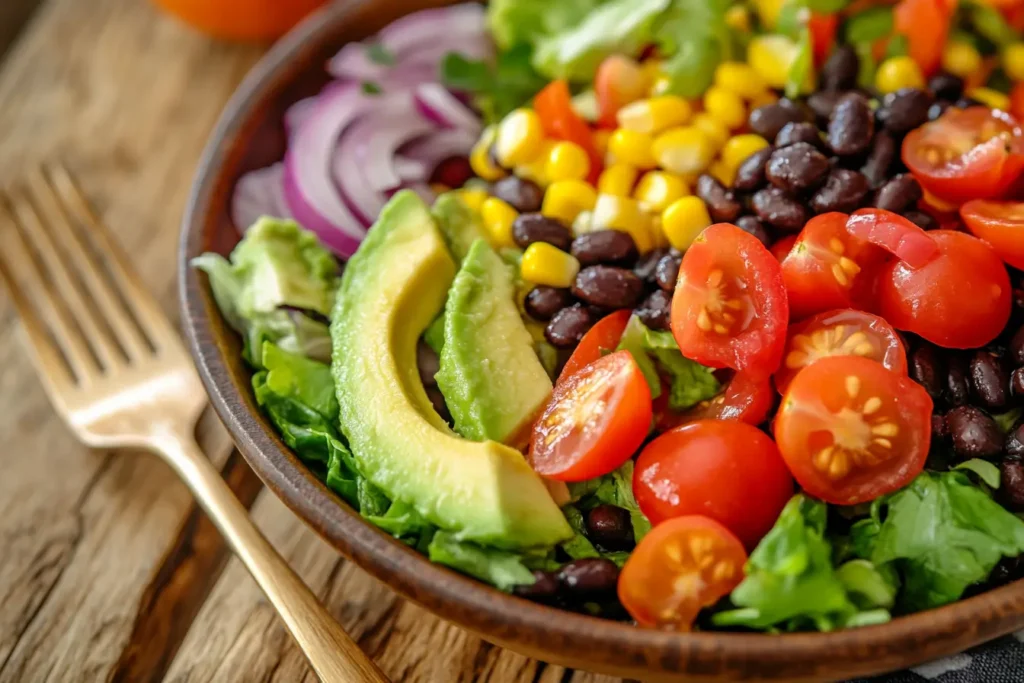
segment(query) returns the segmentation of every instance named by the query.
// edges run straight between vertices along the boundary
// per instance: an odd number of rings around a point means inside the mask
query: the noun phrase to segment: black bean
[[[558,348],[571,348],[577,345],[587,331],[598,321],[588,307],[579,304],[574,305],[564,308],[553,316],[545,329],[545,337],[552,345]]]
[[[443,160],[435,167],[430,178],[430,183],[438,183],[451,188],[460,188],[469,180],[475,176],[473,169],[468,158],[464,156],[454,156]]]
[[[939,414],[933,414],[931,425],[933,437],[941,439],[945,439],[949,435],[945,415]]]
[[[639,258],[633,270],[636,275],[644,282],[653,283],[655,282],[657,264],[663,256],[669,252],[669,250],[660,248],[648,252]]]
[[[850,44],[845,44],[834,51],[823,66],[819,78],[819,89],[824,90],[847,90],[856,86],[858,74],[860,69],[860,60],[855,49]]]
[[[710,215],[714,222],[731,222],[739,216],[743,208],[733,193],[729,191],[715,178],[708,174],[703,174],[697,178],[695,190],[696,195],[703,200],[706,205]]]
[[[785,124],[795,121],[806,121],[807,117],[804,111],[796,104],[788,100],[781,100],[778,102],[762,106],[751,111],[748,121],[749,127],[755,132],[767,140],[774,140]]]
[[[765,170],[766,165],[774,150],[772,147],[766,147],[750,155],[739,165],[733,184],[735,189],[747,192],[755,191],[760,188],[766,183]]]
[[[537,286],[528,293],[525,299],[524,306],[528,315],[539,321],[549,321],[559,311],[569,306],[574,302],[569,289],[556,288],[547,286]]]
[[[943,396],[945,372],[943,360],[937,348],[931,344],[923,343],[910,354],[909,363],[909,376],[924,388],[934,401],[940,401]]]
[[[860,170],[867,178],[872,188],[881,187],[889,177],[889,171],[898,153],[896,142],[892,135],[883,131],[874,136],[869,154]]]
[[[547,601],[557,596],[559,589],[559,581],[557,575],[553,573],[537,570],[533,572],[535,580],[534,584],[524,585],[517,585],[514,589],[514,594],[520,597],[540,601]]]
[[[745,215],[736,220],[735,225],[741,229],[757,238],[765,247],[770,247],[772,242],[771,236],[760,219],[752,215]]]
[[[563,566],[558,575],[559,582],[566,591],[574,596],[585,597],[591,597],[614,592],[616,588],[619,572],[618,567],[608,559],[602,558],[586,558],[573,561]]]
[[[670,326],[670,318],[672,294],[664,290],[658,289],[649,295],[636,309],[636,314],[647,327],[656,330],[668,330]]]
[[[1009,401],[1009,374],[1006,367],[1001,358],[987,351],[979,350],[973,356],[970,361],[970,374],[971,388],[974,395],[984,407],[993,410],[999,410],[1005,408]]]
[[[887,94],[883,99],[878,114],[879,120],[886,129],[896,134],[901,135],[925,123],[928,119],[928,111],[933,102],[933,97],[929,92],[916,88],[903,88],[895,92]]]
[[[872,203],[874,207],[898,213],[906,209],[913,207],[922,196],[922,189],[916,178],[912,174],[904,173],[895,176],[879,188],[875,194]]]
[[[948,362],[945,397],[950,405],[955,406],[967,405],[970,400],[970,373],[967,359],[962,354],[954,354],[949,357]]]
[[[927,117],[929,121],[933,121],[941,117],[950,106],[952,106],[952,103],[946,100],[940,100],[933,103],[929,108]]]
[[[616,265],[632,265],[638,257],[638,251],[632,236],[625,232],[617,230],[600,230],[582,234],[574,239],[571,246],[571,252],[579,261],[582,266],[601,264]]]
[[[828,142],[831,149],[839,156],[847,156],[856,155],[868,149],[874,134],[874,116],[867,99],[858,93],[848,93],[838,101],[831,115],[828,126]]]
[[[827,179],[824,186],[813,195],[810,201],[810,208],[817,213],[823,213],[835,211],[848,213],[858,209],[869,190],[869,184],[867,178],[860,172],[839,168],[832,170]]]
[[[963,79],[947,72],[939,72],[928,81],[928,87],[934,94],[936,98],[943,100],[956,100],[962,95],[964,87]]]
[[[420,339],[417,344],[417,365],[419,372],[420,378],[425,387],[437,386],[435,376],[439,369],[439,358],[437,353],[428,345]]]
[[[814,124],[806,122],[791,122],[784,126],[775,139],[775,148],[782,148],[800,142],[804,142],[813,146],[817,149],[823,149],[824,145],[818,129]]]
[[[1024,368],[1018,368],[1012,372],[1010,378],[1010,392],[1013,397],[1019,399],[1024,396]]]
[[[1010,342],[1008,350],[1010,361],[1016,366],[1024,366],[1024,326],[1021,326],[1014,334]]]
[[[1019,458],[1024,458],[1024,422],[1014,427],[1009,433],[1006,438],[1004,446],[1006,451],[1009,456]]]
[[[903,210],[901,215],[903,216],[924,230],[931,230],[938,227],[937,221],[930,215],[924,212],[915,209]]]
[[[1012,512],[1019,512],[1024,511],[1024,463],[1018,458],[1005,457],[1001,462],[1000,497],[1002,503]]]
[[[830,169],[829,160],[811,145],[805,142],[798,142],[789,146],[774,151],[770,158],[766,167],[766,177],[775,186],[792,194],[797,194],[816,188],[824,182]]]
[[[671,253],[664,256],[658,263],[656,267],[655,280],[658,286],[665,291],[671,292],[675,289],[679,271],[683,257]]]
[[[545,191],[535,183],[511,174],[493,184],[491,191],[492,195],[501,199],[508,203],[520,213],[534,213],[540,211]]]
[[[586,525],[589,539],[608,550],[628,550],[634,547],[635,541],[630,514],[623,508],[608,504],[602,504],[590,510],[586,517]]]
[[[820,91],[812,94],[807,98],[807,104],[816,117],[817,121],[822,127],[826,127],[829,119],[836,105],[845,93],[834,91]]]
[[[1003,436],[996,422],[981,410],[972,406],[960,406],[949,412],[946,419],[954,450],[958,456],[964,460],[974,458],[992,458],[1003,452]]]
[[[538,213],[519,214],[512,226],[513,238],[517,245],[524,249],[536,242],[546,242],[564,251],[569,251],[572,243],[572,235],[568,228],[558,221]]]
[[[644,291],[643,281],[630,270],[609,266],[597,265],[583,268],[577,276],[572,288],[573,295],[586,303],[608,309],[633,308],[639,301]]]
[[[751,200],[753,210],[763,222],[787,233],[795,233],[800,231],[808,219],[808,211],[804,205],[788,196],[778,187],[772,186],[761,190],[754,194]]]
[[[987,580],[982,586],[991,587],[997,587],[1019,579],[1024,575],[1024,555],[1019,555],[1015,557],[1004,557],[999,560],[991,572]]]

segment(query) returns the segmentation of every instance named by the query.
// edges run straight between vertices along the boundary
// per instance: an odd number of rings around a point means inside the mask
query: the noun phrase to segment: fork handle
[[[159,451],[180,475],[210,518],[220,530],[277,611],[320,679],[326,683],[359,682],[390,683],[388,679],[342,628],[252,522],[247,511],[191,437],[184,437],[167,429],[155,437],[151,445]]]

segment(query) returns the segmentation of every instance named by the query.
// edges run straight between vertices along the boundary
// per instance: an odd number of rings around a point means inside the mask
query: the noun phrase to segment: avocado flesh
[[[400,192],[390,201],[345,270],[332,320],[333,370],[337,390],[340,426],[363,474],[394,500],[409,503],[428,520],[462,539],[507,549],[549,546],[572,536],[570,528],[539,477],[516,450],[493,441],[473,442],[454,435],[433,408],[419,379],[416,363],[416,340],[440,310],[455,274],[455,265],[424,203],[411,192]]]
[[[450,289],[444,315],[444,342],[440,357],[440,370],[435,377],[454,421],[456,431],[467,438],[478,441],[491,440],[514,444],[520,441],[526,427],[543,407],[550,396],[553,384],[535,352],[533,339],[523,322],[514,303],[515,288],[507,265],[484,240],[478,239],[473,242]]]

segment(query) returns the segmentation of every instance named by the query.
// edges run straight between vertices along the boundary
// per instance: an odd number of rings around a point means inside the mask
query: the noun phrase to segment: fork
[[[0,197],[0,241],[0,275],[7,285],[31,347],[32,359],[52,404],[82,442],[93,448],[141,448],[158,453],[178,473],[252,575],[278,613],[322,682],[365,681],[387,683],[388,679],[358,647],[254,525],[247,512],[193,439],[195,424],[206,402],[203,386],[172,325],[132,271],[128,261],[91,210],[67,169],[54,163],[31,172],[26,180]]]

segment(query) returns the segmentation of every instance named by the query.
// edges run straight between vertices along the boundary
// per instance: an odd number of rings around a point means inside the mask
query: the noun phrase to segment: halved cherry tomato
[[[710,367],[729,367],[762,378],[769,376],[780,363],[789,313],[785,289],[779,263],[758,239],[732,224],[711,225],[701,233],[684,255],[672,304],[671,319],[672,332],[684,356]]]
[[[952,17],[952,10],[944,0],[901,0],[893,10],[895,32],[906,37],[908,54],[919,65],[926,76],[937,71],[941,63],[942,53],[950,28]]]
[[[770,248],[771,253],[781,262],[790,252],[795,244],[797,239],[797,235],[790,235],[776,241]]]
[[[779,370],[774,377],[777,390],[783,394],[798,372],[822,358],[834,356],[860,356],[874,360],[896,373],[907,375],[906,352],[895,330],[881,317],[853,309],[841,309],[823,313],[791,326],[783,362]]]
[[[1010,93],[1010,111],[1013,116],[1019,120],[1024,120],[1024,81],[1020,81],[1014,85]],[[1022,5],[1022,10],[1024,10],[1024,4]],[[1022,16],[1024,16],[1024,11],[1022,11]]]
[[[617,128],[617,112],[624,106],[644,97],[649,89],[649,79],[636,61],[628,57],[620,55],[614,55],[605,59],[599,66],[594,79],[594,88],[598,103],[599,115],[598,125],[608,128]]]
[[[713,398],[703,401],[684,413],[674,413],[666,411],[655,411],[656,429],[663,432],[678,426],[700,420],[710,419],[717,420],[733,420],[752,425],[758,425],[765,421],[775,401],[775,393],[769,379],[753,379],[748,373],[739,372],[734,374],[721,392]]]
[[[907,377],[889,370],[876,361],[860,357],[832,357],[819,360],[800,371],[790,384],[775,419],[774,432],[779,450],[796,480],[807,493],[831,503],[849,505],[868,501],[903,487],[922,471],[930,446],[932,401],[923,387]]]
[[[790,252],[780,264],[789,300],[790,315],[793,320],[799,320],[823,311],[851,307],[859,288],[868,287],[871,283],[862,274],[865,268],[871,269],[884,258],[881,251],[846,230],[847,214],[833,212],[819,215],[807,222]]]
[[[968,228],[973,234],[987,242],[1006,263],[1018,269],[1024,269],[1024,202],[1002,202],[986,200],[974,200],[962,205],[960,213]]]
[[[916,270],[899,261],[886,264],[878,275],[878,289],[882,316],[897,329],[912,332],[940,346],[951,348],[976,348],[991,342],[1005,327],[1011,313],[1011,285],[1005,266],[992,248],[981,240],[966,233],[935,229],[928,234],[938,243],[941,253],[934,261]]]
[[[559,383],[584,367],[604,356],[617,348],[632,312],[628,308],[615,312],[604,317],[585,334],[565,365],[558,379]]]
[[[924,189],[940,200],[958,204],[974,199],[1002,198],[1024,172],[1024,133],[1016,120],[1009,114],[982,106],[964,109],[950,108],[940,117],[910,132],[903,141],[902,158]]]
[[[812,12],[808,21],[807,25],[811,38],[811,42],[815,66],[820,68],[827,60],[831,53],[836,41],[836,36],[839,20],[839,15],[834,13],[821,14]]]
[[[567,82],[563,80],[552,81],[534,97],[534,109],[540,119],[545,132],[551,138],[573,142],[581,146],[587,153],[590,159],[591,167],[588,181],[596,185],[603,162],[596,150],[591,129],[583,119],[573,109],[572,98]]]
[[[652,402],[649,388],[641,370],[628,351],[618,351],[591,363],[557,385],[547,406],[534,427],[528,458],[534,469],[543,476],[562,481],[583,481],[611,472],[630,458],[646,438],[652,419]]]
[[[724,525],[749,548],[753,548],[774,524],[780,512],[793,493],[793,480],[772,439],[758,428],[741,422],[717,420],[701,420],[672,430],[656,438],[644,448],[637,460],[633,480],[633,491],[641,510],[655,526],[670,518],[694,514],[703,514]]]
[[[883,209],[867,208],[855,211],[847,220],[846,227],[851,234],[892,254],[912,268],[918,268],[928,263],[939,255],[938,246],[923,229],[905,217]]]
[[[741,543],[725,527],[710,519],[700,516],[688,516],[670,520],[652,529],[634,550],[621,571],[618,582],[618,597],[625,608],[641,626],[688,632],[700,610],[714,604],[742,581],[747,555]]]

